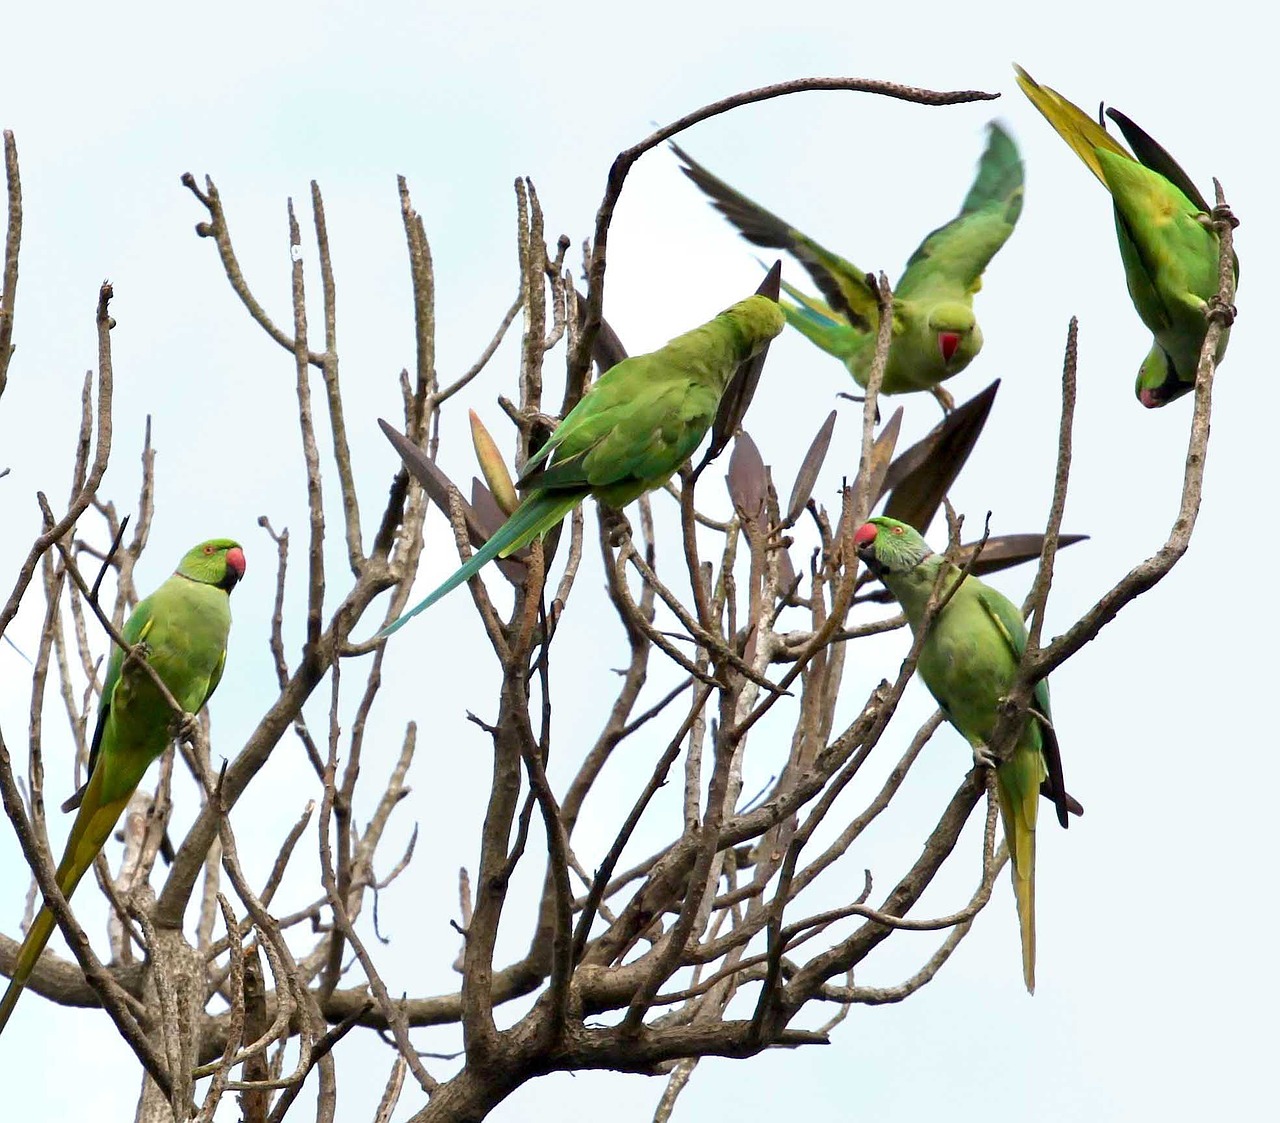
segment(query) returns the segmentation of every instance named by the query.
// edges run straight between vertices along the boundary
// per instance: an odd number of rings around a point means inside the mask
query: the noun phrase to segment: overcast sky
[[[516,292],[513,178],[530,175],[546,208],[548,239],[588,236],[612,156],[663,123],[730,92],[793,77],[841,74],[1004,93],[1001,101],[934,110],[858,94],[805,94],[738,111],[690,130],[679,142],[719,175],[861,267],[897,274],[922,235],[957,211],[994,115],[1013,131],[1027,160],[1026,211],[975,301],[987,346],[950,388],[960,401],[1003,378],[991,421],[952,498],[977,523],[990,508],[996,533],[1041,529],[1052,475],[1062,343],[1071,314],[1081,320],[1076,459],[1065,529],[1093,535],[1061,556],[1046,631],[1061,632],[1123,573],[1162,544],[1176,510],[1192,401],[1144,412],[1131,387],[1150,340],[1126,296],[1107,195],[1015,88],[1011,60],[1090,110],[1105,97],[1172,150],[1207,195],[1217,174],[1240,220],[1241,315],[1218,383],[1201,521],[1187,558],[1051,680],[1068,785],[1088,811],[1066,834],[1044,816],[1038,860],[1039,988],[1033,1000],[1023,991],[1008,878],[939,979],[902,1006],[855,1009],[826,1047],[702,1065],[677,1112],[682,1119],[875,1118],[1026,1121],[1253,1118],[1272,1100],[1277,988],[1274,798],[1280,784],[1270,693],[1276,597],[1235,591],[1276,553],[1270,422],[1250,392],[1276,374],[1265,307],[1277,305],[1274,144],[1274,28],[1251,6],[1163,5],[1158,21],[1130,6],[1086,0],[1055,11],[1011,4],[638,5],[352,4],[307,4],[21,5],[0,23],[0,125],[18,136],[26,211],[13,366],[0,410],[0,580],[6,590],[39,525],[34,491],[65,497],[83,372],[96,363],[93,308],[101,280],[115,283],[116,449],[102,495],[133,509],[144,417],[153,417],[159,512],[137,584],[151,590],[194,541],[226,533],[244,542],[250,572],[235,596],[231,658],[213,708],[216,754],[231,756],[275,694],[266,645],[274,550],[256,518],[305,532],[291,358],[248,321],[194,224],[206,217],[179,175],[215,178],[251,285],[279,322],[289,321],[286,196],[305,208],[311,178],[323,187],[339,293],[339,337],[353,454],[372,519],[396,462],[374,419],[399,417],[397,371],[413,363],[413,326],[395,176],[406,175],[432,244],[438,291],[438,370],[447,383],[476,358]],[[414,866],[381,901],[384,971],[393,994],[452,990],[456,867],[473,861],[489,770],[488,744],[464,712],[492,713],[494,671],[468,596],[457,593],[393,642],[365,767],[389,766],[407,719],[425,726],[412,788],[384,850],[391,856],[417,821],[423,834]],[[633,353],[653,348],[755,288],[760,271],[749,248],[658,150],[628,180],[610,242],[606,314]],[[28,994],[0,1045],[5,1117],[131,1119],[137,1066],[102,1012],[64,1011]],[[815,428],[850,381],[840,366],[790,331],[775,343],[748,429],[788,482]],[[946,728],[928,749],[892,817],[845,863],[854,879],[870,864],[887,886],[971,762],[963,740]],[[497,1110],[493,1119],[651,1119],[662,1081],[591,1073],[534,1082]],[[261,868],[315,786],[295,741],[286,738],[234,820],[243,852],[261,840]],[[372,1035],[355,1033],[339,1054],[340,1119],[370,1118],[393,1055]],[[0,646],[0,723],[22,760],[30,668]],[[907,650],[900,632],[850,653],[846,712]],[[10,832],[0,832],[0,929],[15,934],[29,877]],[[494,398],[514,386],[515,347],[507,345],[465,397],[511,445]],[[916,968],[936,936],[891,938],[858,981],[891,984]],[[70,790],[69,744],[55,697],[45,743],[51,808]],[[856,461],[854,416],[845,406],[819,495],[829,506]],[[561,671],[560,752],[588,739],[595,716]],[[434,523],[419,586],[423,593],[455,563],[451,541]],[[914,683],[886,740],[886,757],[933,707]],[[906,398],[906,440],[936,422],[932,399]],[[565,636],[587,640],[593,589],[581,588]],[[967,899],[967,873],[927,898],[942,913]],[[31,596],[11,634],[33,644],[43,609]],[[456,477],[472,471],[460,428],[441,456]],[[314,884],[302,866],[278,908],[308,900]],[[297,659],[303,586],[294,573],[290,659]],[[415,1033],[421,1049],[457,1049],[454,1030]],[[1032,576],[1023,568],[995,581],[1019,601]],[[617,807],[597,805],[586,838],[602,838]],[[432,659],[441,637],[466,658]],[[593,640],[621,652],[620,628]],[[407,1086],[400,1118],[422,1104]],[[67,826],[50,812],[56,847]]]

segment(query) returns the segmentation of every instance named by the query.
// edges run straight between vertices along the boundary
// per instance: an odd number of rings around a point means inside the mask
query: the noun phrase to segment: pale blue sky
[[[230,533],[245,543],[250,574],[236,594],[232,657],[214,706],[215,751],[230,755],[275,693],[265,646],[273,551],[256,517],[305,530],[291,359],[248,322],[193,224],[205,216],[178,176],[215,177],[251,284],[276,317],[288,320],[287,195],[304,208],[312,177],[324,190],[336,272],[348,426],[370,520],[396,461],[373,419],[399,416],[397,371],[412,362],[412,319],[394,175],[406,174],[433,248],[438,290],[438,369],[446,382],[473,362],[516,291],[513,178],[531,175],[546,209],[548,237],[588,235],[611,158],[660,123],[735,90],[798,76],[840,74],[1003,91],[1000,102],[933,110],[855,94],[808,94],[738,111],[686,133],[680,143],[724,178],[863,267],[897,273],[923,233],[955,213],[994,115],[1014,131],[1028,164],[1026,212],[976,302],[987,346],[951,387],[959,399],[1005,379],[987,431],[952,498],[976,523],[990,507],[996,533],[1040,527],[1051,479],[1061,348],[1070,314],[1081,317],[1080,401],[1068,528],[1094,536],[1060,558],[1047,629],[1060,632],[1126,569],[1162,544],[1176,508],[1191,401],[1149,414],[1134,402],[1131,380],[1150,340],[1126,298],[1106,195],[1014,87],[1012,59],[1089,109],[1104,96],[1155,134],[1208,192],[1218,174],[1240,219],[1241,316],[1218,384],[1202,521],[1184,563],[1051,680],[1069,787],[1088,810],[1067,834],[1046,821],[1038,854],[1039,993],[1023,992],[1008,880],[939,979],[903,1006],[855,1009],[827,1047],[703,1065],[685,1094],[678,1118],[935,1118],[992,1122],[1255,1117],[1270,1100],[1277,997],[1274,799],[1280,783],[1269,689],[1275,598],[1245,608],[1228,590],[1275,555],[1267,417],[1250,392],[1274,375],[1265,308],[1276,303],[1275,147],[1258,135],[1273,116],[1274,28],[1246,5],[1228,15],[1185,3],[1163,6],[1159,23],[1127,6],[1085,0],[1053,16],[1026,3],[888,6],[649,3],[628,11],[572,0],[557,5],[433,4],[24,5],[3,19],[0,124],[18,134],[27,207],[14,359],[0,413],[1,574],[11,575],[38,528],[35,489],[64,497],[82,373],[95,362],[93,303],[104,276],[115,283],[116,450],[103,495],[133,505],[143,417],[153,415],[159,512],[138,585],[153,588],[192,541]],[[427,727],[388,859],[416,819],[423,833],[413,867],[381,901],[384,973],[394,994],[452,989],[456,866],[470,863],[488,776],[488,745],[464,712],[491,713],[494,675],[467,596],[459,593],[396,638],[365,762],[374,775],[394,756],[405,720]],[[754,255],[659,151],[632,173],[611,236],[606,313],[633,352],[652,348],[755,287]],[[138,1084],[132,1057],[101,1014],[59,1010],[29,994],[0,1045],[3,1114],[131,1119]],[[839,366],[790,332],[775,344],[748,429],[788,481],[812,432],[849,381]],[[852,880],[869,864],[888,885],[970,763],[959,736],[945,729],[927,751],[893,813],[845,862]],[[608,1073],[535,1081],[492,1118],[649,1120],[663,1082]],[[234,820],[243,851],[269,854],[315,785],[294,741],[286,739]],[[370,1118],[392,1056],[373,1035],[352,1034],[339,1053],[340,1120]],[[28,668],[0,646],[0,720],[16,756],[23,748]],[[903,656],[900,632],[850,653],[848,706]],[[28,879],[10,832],[0,832],[0,928],[15,932]],[[935,936],[890,939],[858,981],[890,983],[913,970]],[[587,703],[571,701],[567,668],[557,734],[562,769],[594,728]],[[620,634],[597,632],[582,587],[559,648],[622,650]],[[464,399],[499,424],[493,397],[513,384],[510,345]],[[883,750],[887,758],[932,708],[923,686],[912,685]],[[820,490],[828,502],[854,458],[854,426],[844,416]],[[57,705],[50,703],[49,802],[71,784]],[[617,811],[602,796],[576,843],[589,865]],[[422,592],[455,564],[439,523],[431,528]],[[968,872],[944,881],[922,906],[948,912],[966,899]],[[931,400],[905,399],[909,436],[934,424]],[[310,897],[308,844],[281,910]],[[446,470],[471,471],[461,429],[441,449]],[[424,1050],[457,1048],[453,1030],[415,1035]],[[13,635],[34,636],[42,608],[31,597]],[[763,780],[775,765],[761,736],[748,769]],[[648,757],[606,779],[620,800]],[[1020,600],[1031,574],[1019,569],[996,582]],[[472,657],[432,660],[439,635]],[[401,1118],[422,1100],[407,1086]],[[525,940],[513,922],[504,950]]]

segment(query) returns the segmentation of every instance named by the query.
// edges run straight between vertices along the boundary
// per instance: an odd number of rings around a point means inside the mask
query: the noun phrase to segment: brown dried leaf
[[[734,450],[730,459],[726,480],[729,492],[735,508],[743,521],[758,521],[763,510],[767,494],[767,478],[765,466],[756,444],[746,432],[739,432],[734,441]]]
[[[924,438],[891,463],[875,500],[886,492],[890,493],[883,513],[907,524],[924,533],[971,452],[990,412],[1000,383],[996,380],[977,396],[953,411]]]
[[[1009,568],[1024,562],[1038,559],[1042,551],[1044,539],[1043,534],[1029,533],[993,537],[988,540],[971,572],[979,576]],[[1059,549],[1087,539],[1089,535],[1069,534],[1060,534],[1058,542]],[[959,564],[963,566],[976,548],[975,542],[962,546]]]
[[[1025,562],[1037,560],[1041,555],[1044,535],[1035,533],[992,536],[987,541],[978,560],[970,571],[973,576],[981,576],[1016,566]],[[859,601],[887,603],[894,599],[886,590],[881,589],[858,597]],[[961,546],[955,563],[960,566],[965,565],[978,545],[975,541]],[[1088,540],[1089,535],[1071,534],[1060,534],[1058,544],[1059,550],[1081,541]]]
[[[493,499],[505,515],[510,515],[520,503],[504,459],[495,442],[474,410],[469,410],[470,423],[473,443],[478,463]]]
[[[712,428],[711,443],[695,471],[695,476],[721,454],[740,427],[756,390],[769,348],[768,343],[753,358],[742,364],[731,378],[721,399]],[[780,281],[781,263],[778,259],[755,292],[778,301],[780,293]]]
[[[628,353],[617,335],[608,322],[602,319],[593,347],[592,354],[602,374],[628,357]]]
[[[780,274],[781,270],[781,260],[777,259],[774,264],[767,272],[765,277],[756,290],[756,294],[766,296],[775,301],[779,300],[781,292]]]
[[[831,442],[837,415],[836,411],[832,410],[815,437],[799,469],[788,504],[784,526],[792,526],[803,511],[811,495]]]
[[[407,470],[422,486],[429,497],[447,518],[451,518],[450,492],[455,489],[451,481],[419,447],[380,417],[377,422],[400,456]],[[460,499],[469,541],[474,548],[478,548],[489,538],[482,522],[474,508],[464,499]]]
[[[884,426],[872,445],[870,454],[871,468],[868,481],[868,493],[874,497],[871,502],[863,503],[856,495],[846,507],[842,500],[843,512],[835,536],[837,542],[843,542],[856,529],[850,524],[859,509],[869,510],[881,493],[882,481],[891,461],[900,429],[904,409],[899,407]],[[852,491],[853,485],[846,483],[846,489]]]
[[[486,540],[502,526],[506,517],[490,490],[478,479],[473,477],[471,489],[471,506],[484,529]],[[528,556],[530,547],[526,546],[508,558],[496,558],[495,563],[511,583],[518,587],[522,586],[527,575],[527,566],[520,560]]]
[[[883,493],[884,480],[891,464],[899,435],[904,411],[900,405],[883,427],[873,443],[870,455],[871,464],[868,481],[868,493],[877,498]],[[864,508],[870,510],[875,500]]]
[[[592,356],[598,367],[600,373],[604,373],[629,356],[614,330],[602,317],[592,349]],[[577,305],[579,312],[579,327],[585,322],[587,299],[580,291],[577,295]]]
[[[778,565],[779,593],[783,596],[790,594],[796,586],[797,580],[797,574],[787,548],[780,547],[777,551]]]

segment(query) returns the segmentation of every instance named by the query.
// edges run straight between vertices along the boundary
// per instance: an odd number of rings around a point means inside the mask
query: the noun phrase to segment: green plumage
[[[237,542],[218,538],[196,546],[184,556],[173,576],[137,605],[124,626],[123,637],[130,646],[145,644],[147,662],[155,669],[186,713],[197,714],[215,690],[223,672],[230,624],[229,593],[244,573],[244,556]],[[69,898],[94,860],[149,766],[170,743],[174,716],[147,673],[136,665],[125,666],[123,650],[114,647],[108,663],[91,750],[87,784],[64,804],[63,810],[79,808],[56,873],[60,890]],[[0,1032],[4,1027],[56,924],[51,911],[42,906],[24,939],[8,989],[0,1001]]]
[[[983,760],[998,718],[999,704],[1013,686],[1028,637],[1020,612],[1005,596],[976,578],[968,575],[935,618],[920,651],[917,670],[949,720],[973,747],[976,759]],[[997,792],[1009,851],[1021,930],[1024,980],[1029,992],[1034,992],[1035,946],[1034,891],[1035,835],[1039,797],[1042,793],[1055,802],[1061,824],[1067,826],[1067,810],[1074,803],[1065,792],[1057,740],[1053,730],[1048,685],[1043,679],[1035,686],[1030,714],[1011,753],[996,768]],[[922,625],[929,600],[942,572],[940,597],[945,597],[960,575],[960,570],[932,551],[916,530],[892,518],[871,518],[855,535],[859,555],[899,602],[914,634]]]
[[[1022,209],[1024,190],[1023,165],[1012,137],[994,121],[976,177],[957,216],[929,234],[912,255],[894,291],[892,340],[881,392],[885,395],[930,390],[949,408],[951,398],[938,384],[963,370],[981,350],[983,338],[971,306],[986,267],[1012,232]],[[798,303],[782,305],[789,323],[822,349],[840,359],[860,386],[866,386],[874,355],[879,316],[876,294],[863,270],[828,250],[723,182],[674,145],[686,173],[748,241],[760,246],[787,250],[801,262],[825,298],[825,303],[784,284],[785,291]]]
[[[556,428],[544,446],[527,462],[516,486],[529,492],[511,516],[475,554],[425,599],[379,632],[377,638],[386,637],[472,576],[493,558],[508,556],[548,532],[589,495],[619,510],[646,492],[663,485],[696,449],[714,420],[720,400],[737,368],[758,353],[781,331],[785,321],[777,303],[758,294],[732,306],[711,321],[672,340],[655,352],[625,359],[604,373]]]
[[[1129,293],[1138,315],[1155,338],[1140,367],[1134,391],[1142,404],[1150,408],[1162,406],[1192,390],[1208,326],[1207,304],[1218,292],[1219,239],[1209,223],[1209,205],[1178,163],[1156,142],[1126,116],[1113,109],[1107,111],[1135,152],[1131,154],[1094,120],[1053,89],[1040,85],[1015,63],[1018,83],[1025,94],[1112,195],[1115,225]],[[1228,344],[1229,331],[1222,332],[1214,361],[1220,361]]]

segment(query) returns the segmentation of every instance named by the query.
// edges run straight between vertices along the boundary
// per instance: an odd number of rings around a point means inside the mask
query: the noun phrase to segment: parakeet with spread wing
[[[245,573],[245,557],[239,544],[229,539],[212,539],[194,547],[183,557],[174,574],[134,609],[122,629],[125,642],[140,650],[187,714],[197,714],[217,688],[224,668],[230,623],[229,594]],[[57,882],[63,894],[69,898],[105,842],[148,767],[170,744],[175,717],[145,669],[127,661],[119,647],[112,651],[104,681],[85,785],[62,806],[64,811],[79,808],[57,870]],[[8,989],[0,1001],[0,1031],[5,1026],[56,924],[49,907],[42,905],[23,941]]]
[[[952,396],[939,384],[964,370],[981,349],[983,338],[973,312],[973,295],[980,289],[984,270],[1014,229],[1022,208],[1024,193],[1023,165],[1013,137],[994,121],[975,178],[957,216],[928,235],[915,250],[893,292],[893,333],[881,391],[887,395],[930,390],[946,409],[952,408]],[[782,287],[799,303],[782,305],[788,322],[826,352],[840,359],[860,386],[865,387],[874,355],[879,319],[877,295],[865,271],[828,250],[713,175],[674,144],[672,148],[686,166],[682,169],[748,241],[763,247],[786,249],[802,263],[827,302],[809,296],[787,284]]]
[[[1002,594],[971,575],[965,578],[932,622],[918,657],[917,671],[953,726],[968,740],[979,763],[991,764],[987,743],[996,725],[1000,702],[1012,688],[1027,641],[1026,628],[1019,610]],[[1035,834],[1039,798],[1042,793],[1054,802],[1060,823],[1066,827],[1068,813],[1082,810],[1065,791],[1058,742],[1052,725],[1048,685],[1043,679],[1034,688],[1031,711],[1012,751],[996,767],[997,792],[1010,859],[1020,925],[1024,981],[1029,992],[1035,992]],[[920,534],[908,525],[884,516],[869,520],[855,532],[854,541],[859,556],[899,602],[914,634],[923,624],[929,599],[941,580],[939,599],[946,597],[962,571],[931,550]]]

